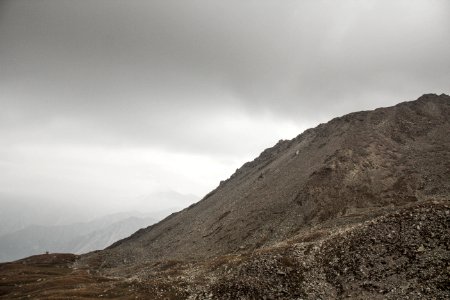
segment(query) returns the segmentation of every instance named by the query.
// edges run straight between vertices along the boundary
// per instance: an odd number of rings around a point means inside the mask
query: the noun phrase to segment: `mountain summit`
[[[450,297],[448,286],[449,264],[450,136],[450,96],[427,94],[414,101],[400,103],[396,106],[348,114],[304,132],[292,140],[280,141],[273,147],[265,150],[254,160],[245,164],[197,203],[100,251],[93,252],[80,257],[54,255],[50,263],[48,257],[34,257],[6,266],[0,264],[0,275],[21,274],[25,264],[39,274],[49,274],[48,270],[35,269],[43,265],[68,271],[62,275],[44,275],[53,288],[31,282],[29,289],[36,295],[171,299],[400,299],[442,299]],[[8,298],[14,290],[6,290],[5,294]],[[11,279],[9,287],[16,282]]]

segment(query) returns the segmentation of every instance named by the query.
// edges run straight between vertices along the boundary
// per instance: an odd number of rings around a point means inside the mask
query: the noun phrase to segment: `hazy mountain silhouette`
[[[70,252],[78,254],[85,253],[90,251],[103,249],[118,240],[128,236],[137,230],[152,224],[160,219],[155,216],[150,216],[131,212],[110,215],[95,219],[89,222],[71,224],[67,225],[53,226],[31,225],[23,229],[0,236],[0,261],[10,261],[32,255],[41,254],[47,251],[52,253],[57,252]]]

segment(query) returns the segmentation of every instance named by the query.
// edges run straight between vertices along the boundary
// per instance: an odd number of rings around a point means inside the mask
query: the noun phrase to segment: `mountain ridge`
[[[288,237],[303,226],[316,224],[353,210],[393,205],[400,205],[417,200],[444,197],[448,196],[449,186],[442,177],[436,178],[436,174],[448,174],[447,164],[438,166],[436,160],[450,161],[449,153],[445,151],[449,145],[449,138],[444,134],[450,131],[448,121],[450,97],[445,95],[426,94],[415,101],[403,102],[391,107],[353,113],[335,118],[329,122],[307,130],[290,141],[279,141],[274,147],[266,149],[254,160],[245,164],[200,201],[154,225],[108,247],[106,252],[110,252],[111,261],[106,257],[106,266],[120,266],[125,259],[128,263],[164,259],[195,259],[269,246]],[[445,145],[432,145],[436,138]],[[130,258],[120,259],[123,250]]]
[[[0,299],[19,299],[27,297],[50,298],[179,299],[419,299],[450,299],[449,279],[450,206],[450,96],[427,94],[416,100],[385,108],[348,114],[304,132],[290,141],[280,141],[274,147],[266,149],[254,160],[245,164],[197,203],[102,250],[79,256],[67,254],[40,255],[0,265]]]

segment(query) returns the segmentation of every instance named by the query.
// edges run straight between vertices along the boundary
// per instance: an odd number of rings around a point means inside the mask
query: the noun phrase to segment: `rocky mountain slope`
[[[448,96],[424,95],[416,101],[402,103],[392,107],[348,114],[306,131],[290,141],[280,141],[272,148],[267,149],[255,160],[244,165],[227,180],[197,203],[155,225],[139,231],[130,237],[116,243],[100,254],[106,266],[114,267],[164,259],[196,259],[270,246],[293,235],[304,227],[369,208],[397,206],[416,201],[448,198],[450,191],[450,100]]]
[[[429,94],[414,101],[401,103],[393,107],[349,114],[306,131],[291,141],[282,141],[242,167],[199,202],[100,251],[80,256],[61,255],[39,256],[7,264],[0,264],[0,297],[11,299],[28,297],[43,298],[59,298],[182,299],[449,299],[450,259],[450,124],[450,96]]]

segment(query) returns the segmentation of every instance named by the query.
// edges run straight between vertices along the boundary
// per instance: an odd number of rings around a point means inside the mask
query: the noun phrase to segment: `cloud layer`
[[[356,110],[369,109],[415,98],[426,92],[449,93],[450,71],[450,34],[449,1],[380,1],[190,1],[101,0],[83,1],[61,0],[1,0],[0,8],[0,192],[20,193],[23,183],[37,187],[29,192],[55,198],[72,197],[77,189],[86,190],[82,198],[103,200],[119,193],[121,198],[159,188],[170,188],[180,192],[203,194],[242,163],[281,138],[291,138],[306,128],[338,115]],[[179,161],[179,171],[170,163],[161,163],[161,156],[164,161]],[[108,182],[112,182],[121,192],[108,191]],[[69,167],[78,164],[85,167],[78,173]],[[57,192],[50,186],[62,179]],[[65,181],[58,175],[65,170],[68,174]],[[107,164],[100,158],[113,157]],[[124,168],[123,161],[134,161]]]

